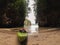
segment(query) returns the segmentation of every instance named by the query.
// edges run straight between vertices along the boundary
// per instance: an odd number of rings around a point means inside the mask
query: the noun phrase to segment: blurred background
[[[17,36],[18,35],[16,35],[19,30],[23,28],[28,32],[28,39],[27,37],[28,40],[26,44],[27,45],[60,45],[60,0],[0,0],[0,45],[18,45]]]

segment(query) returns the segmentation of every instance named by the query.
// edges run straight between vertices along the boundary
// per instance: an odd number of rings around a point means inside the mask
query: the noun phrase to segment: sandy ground
[[[38,33],[33,33],[32,35],[28,35],[28,40],[27,45],[60,45],[60,29],[54,29],[56,28],[52,29],[49,29],[49,30],[46,28],[40,28]],[[18,45],[18,43],[16,33],[15,31],[11,31],[5,30],[5,31],[1,29],[0,30],[0,45]],[[35,36],[35,34],[36,34],[36,35]]]

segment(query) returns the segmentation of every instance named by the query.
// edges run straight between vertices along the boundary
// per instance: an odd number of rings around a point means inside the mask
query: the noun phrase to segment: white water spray
[[[27,6],[31,9],[29,13],[28,12],[28,17],[26,17],[27,19],[31,21],[32,24],[35,24],[35,20],[36,18],[34,14],[35,13],[34,10],[34,4],[35,4],[34,0],[29,0],[29,5]]]

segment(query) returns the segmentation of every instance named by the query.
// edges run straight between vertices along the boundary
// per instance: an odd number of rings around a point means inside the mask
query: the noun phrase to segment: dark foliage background
[[[24,26],[24,22],[26,14],[26,0],[0,0],[0,27],[23,27]]]
[[[56,26],[59,27],[60,25],[60,0],[37,0],[37,17],[36,15],[37,22],[39,26],[46,26],[49,27],[47,26],[56,27]]]

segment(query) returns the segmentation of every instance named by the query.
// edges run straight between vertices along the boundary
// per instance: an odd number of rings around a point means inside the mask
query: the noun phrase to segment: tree
[[[37,21],[40,27],[41,26],[60,26],[60,1],[58,0],[37,0]],[[42,24],[41,25],[41,23],[42,23]]]
[[[0,10],[1,8],[0,13],[0,18],[1,16],[0,23],[0,27],[17,27],[24,26],[24,22],[26,14],[26,0],[1,0],[0,3]],[[2,5],[2,6],[1,7],[1,5]]]

